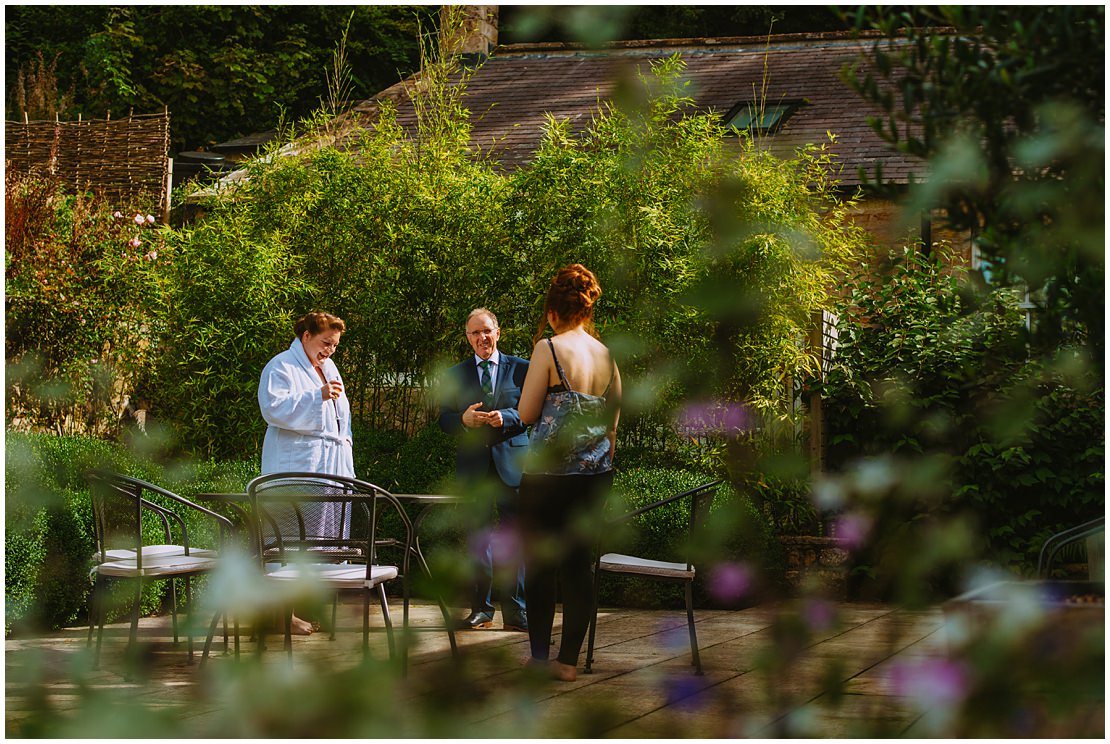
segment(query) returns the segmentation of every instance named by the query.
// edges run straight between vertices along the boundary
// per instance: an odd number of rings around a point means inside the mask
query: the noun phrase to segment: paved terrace
[[[168,617],[143,619],[140,632],[147,672],[142,682],[127,682],[119,672],[128,626],[111,625],[101,671],[89,671],[85,629],[73,628],[44,637],[6,641],[6,735],[89,736],[259,737],[324,736],[487,738],[581,737],[690,738],[808,736],[835,737],[865,736],[914,737],[930,735],[930,719],[909,700],[894,695],[889,681],[894,664],[946,654],[942,611],[908,612],[880,604],[837,604],[838,621],[799,651],[772,684],[756,663],[772,650],[773,606],[698,612],[697,627],[706,675],[692,675],[683,611],[602,610],[593,675],[580,674],[573,684],[537,679],[520,665],[527,654],[527,636],[498,629],[458,633],[463,662],[452,664],[445,633],[429,629],[440,618],[433,604],[415,604],[413,625],[428,630],[416,633],[408,678],[399,684],[394,668],[379,662],[361,666],[359,605],[341,604],[338,640],[329,641],[326,631],[294,640],[294,665],[289,667],[278,636],[270,636],[265,654],[253,655],[257,645],[244,635],[241,660],[218,653],[204,669],[187,661],[184,642],[175,647],[168,637]],[[1103,708],[1100,700],[1088,720],[1062,735],[1103,735]],[[373,659],[387,659],[384,633],[371,634]],[[318,684],[327,674],[335,674],[335,685]]]

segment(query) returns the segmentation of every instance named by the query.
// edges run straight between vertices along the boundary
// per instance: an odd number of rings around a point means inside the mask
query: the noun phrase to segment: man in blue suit
[[[517,512],[517,493],[521,478],[521,460],[527,449],[528,439],[517,408],[529,361],[497,351],[500,330],[496,317],[485,307],[471,311],[466,323],[466,335],[475,355],[450,368],[442,385],[439,423],[443,430],[458,437],[456,472],[459,487],[480,504],[483,523],[471,542],[476,564],[470,616],[456,622],[459,629],[492,628],[495,609],[491,600],[494,581],[494,555],[511,565],[499,565],[497,572],[503,624],[506,630],[527,631],[523,583],[523,567],[518,546],[511,544]],[[489,538],[495,522],[494,506],[500,521],[499,544],[505,549],[495,551]]]

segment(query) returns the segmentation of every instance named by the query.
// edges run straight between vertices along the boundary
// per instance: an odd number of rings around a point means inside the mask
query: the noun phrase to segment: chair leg
[[[369,649],[369,616],[370,594],[369,589],[363,589],[363,596],[362,618],[363,622],[363,661],[365,662],[368,657]]]
[[[290,662],[292,662],[292,624],[294,613],[291,604],[285,615],[285,628],[284,647]]]
[[[185,581],[186,601],[186,632],[188,655],[188,660],[191,665],[194,659],[194,650],[192,628],[192,609],[193,611],[191,596],[191,577],[187,575],[184,580]]]
[[[176,578],[170,578],[170,601],[173,636],[173,641],[175,645],[179,642],[178,613],[177,600],[177,587]]]
[[[260,659],[265,649],[265,640],[267,625],[270,621],[272,614],[269,612],[262,613],[256,612],[253,619],[255,627],[254,630],[254,635],[257,640],[256,645],[256,654]]]
[[[203,669],[209,656],[210,648],[222,614],[224,621],[225,633],[227,622],[225,613],[217,610],[212,620],[206,637],[201,659],[200,666]],[[225,634],[225,652],[226,654],[226,636]]]
[[[696,675],[701,676],[703,674],[697,640],[694,619],[692,597],[692,582],[687,581],[685,587],[685,592],[687,615],[691,647],[693,665],[696,669]]]
[[[98,628],[94,661],[94,670],[99,670],[106,610],[105,601],[103,595],[106,590],[106,586],[107,580],[98,574],[94,585],[95,607],[95,622]],[[90,625],[90,641],[92,629]]]
[[[381,607],[387,635],[387,640],[389,648],[389,656],[392,661],[396,656],[396,644],[394,634],[393,626],[389,610],[384,584],[378,584],[379,603]],[[368,605],[367,607],[367,623],[368,621]]]
[[[132,612],[131,622],[127,655],[129,662],[128,666],[134,668],[137,664],[137,634],[141,603],[142,579],[136,579],[135,597]],[[127,676],[130,677],[130,671]]]
[[[436,600],[444,620],[444,626],[448,635],[453,658],[458,658],[458,648],[453,625],[454,621],[452,616],[442,597],[436,592]],[[410,582],[407,573],[403,578],[404,613],[403,626],[406,632],[408,628],[409,607],[411,594]],[[426,576],[431,577],[430,570],[420,551],[417,547],[413,552]]]
[[[454,658],[458,658],[458,648],[453,625],[453,618],[442,598],[437,595],[436,600],[444,620],[444,624],[448,635],[451,651]]]
[[[94,578],[92,588],[89,597],[88,606],[89,628],[87,643],[87,648],[91,648],[94,633],[94,629],[97,623],[97,602],[99,595],[98,591],[100,580],[99,573]]]
[[[598,611],[599,586],[600,578],[600,572],[595,565],[593,581],[593,606],[589,629],[588,644],[587,653],[584,670],[584,674],[592,674],[592,667]]]

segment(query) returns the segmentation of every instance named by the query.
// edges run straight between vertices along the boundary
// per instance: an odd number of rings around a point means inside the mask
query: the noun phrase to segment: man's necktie
[[[487,360],[483,360],[479,362],[479,366],[481,369],[480,383],[484,394],[488,397],[492,394],[493,390],[492,381],[490,370],[490,362]]]

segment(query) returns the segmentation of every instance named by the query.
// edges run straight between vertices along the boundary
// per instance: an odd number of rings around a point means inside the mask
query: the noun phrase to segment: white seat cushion
[[[288,565],[284,566],[269,564],[265,567],[267,577],[278,581],[318,581],[338,589],[356,589],[369,588],[398,577],[399,571],[396,566],[376,565],[371,567],[371,579],[367,579],[366,564],[348,564],[344,565],[328,564]]]
[[[694,578],[695,570],[691,567],[688,571],[686,563],[664,562],[620,554],[608,553],[601,557],[599,566],[601,570],[618,573],[645,575],[687,580]]]
[[[213,570],[218,564],[218,559],[205,556],[164,554],[160,555],[144,556],[142,569],[140,571],[134,558],[125,558],[98,564],[93,570],[98,573],[114,577],[164,576],[188,574]]]
[[[184,555],[184,547],[180,545],[148,545],[142,547],[142,554],[144,558],[161,555]],[[130,549],[111,549],[104,552],[109,561],[131,559],[135,558],[135,551]],[[217,557],[218,551],[207,549],[190,548],[190,555],[200,557]],[[94,554],[93,561],[101,560],[99,554]]]

